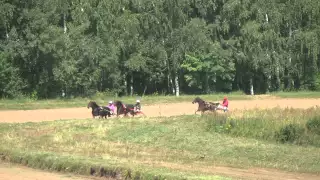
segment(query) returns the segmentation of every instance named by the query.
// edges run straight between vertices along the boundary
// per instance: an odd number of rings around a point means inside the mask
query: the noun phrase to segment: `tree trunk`
[[[253,83],[253,79],[251,76],[250,81],[250,94],[253,95],[254,95],[254,90]]]
[[[209,85],[209,83],[208,72],[205,72],[204,75],[204,90],[206,94],[208,94],[210,90]]]
[[[9,36],[7,28],[6,29],[6,38],[9,39]]]
[[[168,73],[167,78],[167,89],[168,93],[173,94],[175,93],[174,90],[172,78],[170,75],[170,73]]]
[[[286,78],[285,79],[285,86],[284,88],[289,90],[290,89],[293,87],[294,87],[294,83],[293,79],[290,74],[288,66],[289,67],[291,67],[292,57],[291,58],[292,54],[291,48],[289,48],[289,56],[290,56],[288,60],[288,64],[285,67],[285,74]],[[292,29],[290,24],[289,26],[289,39],[293,38],[292,37]]]
[[[127,97],[128,93],[128,90],[127,89],[128,85],[126,75],[125,73],[123,76],[125,90],[125,94]]]
[[[67,31],[66,18],[66,13],[64,13],[63,16],[63,23],[64,29],[64,33],[65,35]]]
[[[175,79],[175,93],[177,97],[180,95],[180,91],[179,82],[178,72],[176,72]]]
[[[147,89],[147,85],[145,85],[144,90],[142,96],[143,97],[144,96]]]
[[[276,91],[279,91],[280,89],[281,83],[280,76],[280,72],[279,65],[277,62],[276,73]]]
[[[170,78],[171,91],[173,95],[174,94],[175,94],[176,91],[175,90],[172,78]]]
[[[266,23],[268,23],[269,18],[268,20],[268,14],[265,14]]]
[[[133,74],[131,75],[130,84],[130,96],[133,96],[133,90],[134,92],[133,85]]]
[[[267,79],[267,81],[268,91],[272,90],[270,91],[274,90],[272,88],[272,78],[271,74],[268,74]]]

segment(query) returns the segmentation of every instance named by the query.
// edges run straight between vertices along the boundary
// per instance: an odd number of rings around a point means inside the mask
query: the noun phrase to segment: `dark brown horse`
[[[198,97],[196,97],[193,101],[192,103],[195,104],[193,103],[198,103],[198,106],[199,104],[197,111],[196,109],[195,114],[199,111],[200,111],[202,115],[205,111],[216,111],[219,104],[219,103],[206,102],[200,98]]]
[[[95,102],[94,101],[90,101],[87,106],[88,110],[91,106],[92,110],[92,117],[95,118],[97,116],[99,116],[99,118],[103,118],[103,117],[107,119],[107,115],[109,117],[111,117],[111,112],[110,112],[111,110],[107,107],[101,107]]]
[[[134,105],[132,104],[125,104],[120,101],[115,101],[114,104],[117,108],[117,117],[122,114],[124,114],[124,116],[128,116],[128,112],[129,113],[133,116],[135,115],[134,109]]]
[[[129,112],[132,116],[133,117],[136,115],[141,114],[145,116],[146,118],[146,115],[141,111],[137,112],[134,110],[135,106],[134,104],[125,104],[120,101],[115,101],[114,103],[117,108],[117,117],[122,114],[124,114],[124,116],[128,116],[128,114]]]

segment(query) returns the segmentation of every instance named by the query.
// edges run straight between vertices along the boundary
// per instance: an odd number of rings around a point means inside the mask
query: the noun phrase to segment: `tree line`
[[[42,98],[52,98],[60,95],[63,90],[67,95],[85,96],[100,92],[111,92],[118,95],[124,95],[160,93],[169,94],[226,92],[241,90],[250,94],[284,90],[297,90],[301,89],[318,90],[320,79],[319,73],[320,1],[312,0],[89,0],[30,0],[26,1],[16,0],[0,0],[0,97],[13,97],[32,94]]]

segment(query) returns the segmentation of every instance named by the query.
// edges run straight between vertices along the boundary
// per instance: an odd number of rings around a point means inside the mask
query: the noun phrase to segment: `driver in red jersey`
[[[222,104],[221,103],[218,107],[218,109],[224,110],[224,112],[228,111],[228,102],[229,104],[228,99],[227,97],[224,97]]]

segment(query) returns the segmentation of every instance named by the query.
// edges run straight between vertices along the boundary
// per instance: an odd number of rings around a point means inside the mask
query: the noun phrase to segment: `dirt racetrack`
[[[72,174],[67,174],[46,172],[41,170],[37,170],[30,168],[18,165],[14,165],[6,163],[2,163],[4,164],[0,164],[0,180],[98,180],[99,178],[83,176],[76,176]]]
[[[49,121],[67,119],[80,119],[91,118],[91,110],[84,107],[82,108],[54,109],[24,110],[16,111],[0,111],[0,122],[15,123],[32,122]],[[288,107],[297,108],[302,108],[304,109],[320,105],[320,99],[275,99],[270,99],[244,100],[230,101],[229,107],[230,111],[256,108],[271,108],[275,107],[284,108]],[[297,180],[308,179],[320,179],[319,175],[302,174],[285,172],[276,173],[272,170],[268,171],[263,169],[255,168],[255,170],[238,169],[236,172],[235,169],[229,170],[225,167],[216,167],[210,170],[211,172],[215,172],[219,174],[223,174],[227,176],[236,177],[247,179],[293,179]],[[91,178],[74,177],[58,174],[45,172],[19,166],[3,166],[0,161],[0,180],[4,179],[21,180],[19,179],[28,180],[44,179],[57,180],[59,179],[64,180],[76,179],[81,180]],[[165,104],[145,106],[142,107],[144,112],[148,117],[181,115],[186,114],[193,114],[199,105],[190,103],[185,103]]]
[[[0,111],[0,122],[17,123],[30,122],[49,121],[67,119],[82,119],[91,118],[91,109],[88,109],[85,107],[81,108],[54,109],[25,110]],[[234,101],[230,100],[229,105],[230,111],[238,109],[250,109],[259,107],[260,108],[268,108],[279,107],[284,108],[288,107],[297,108],[309,108],[315,106],[320,105],[320,99],[259,99],[257,100],[240,100]],[[184,102],[185,103],[164,104],[145,106],[142,107],[144,112],[148,117],[167,116],[171,116],[189,114],[193,114],[197,108],[197,104],[188,103]]]

